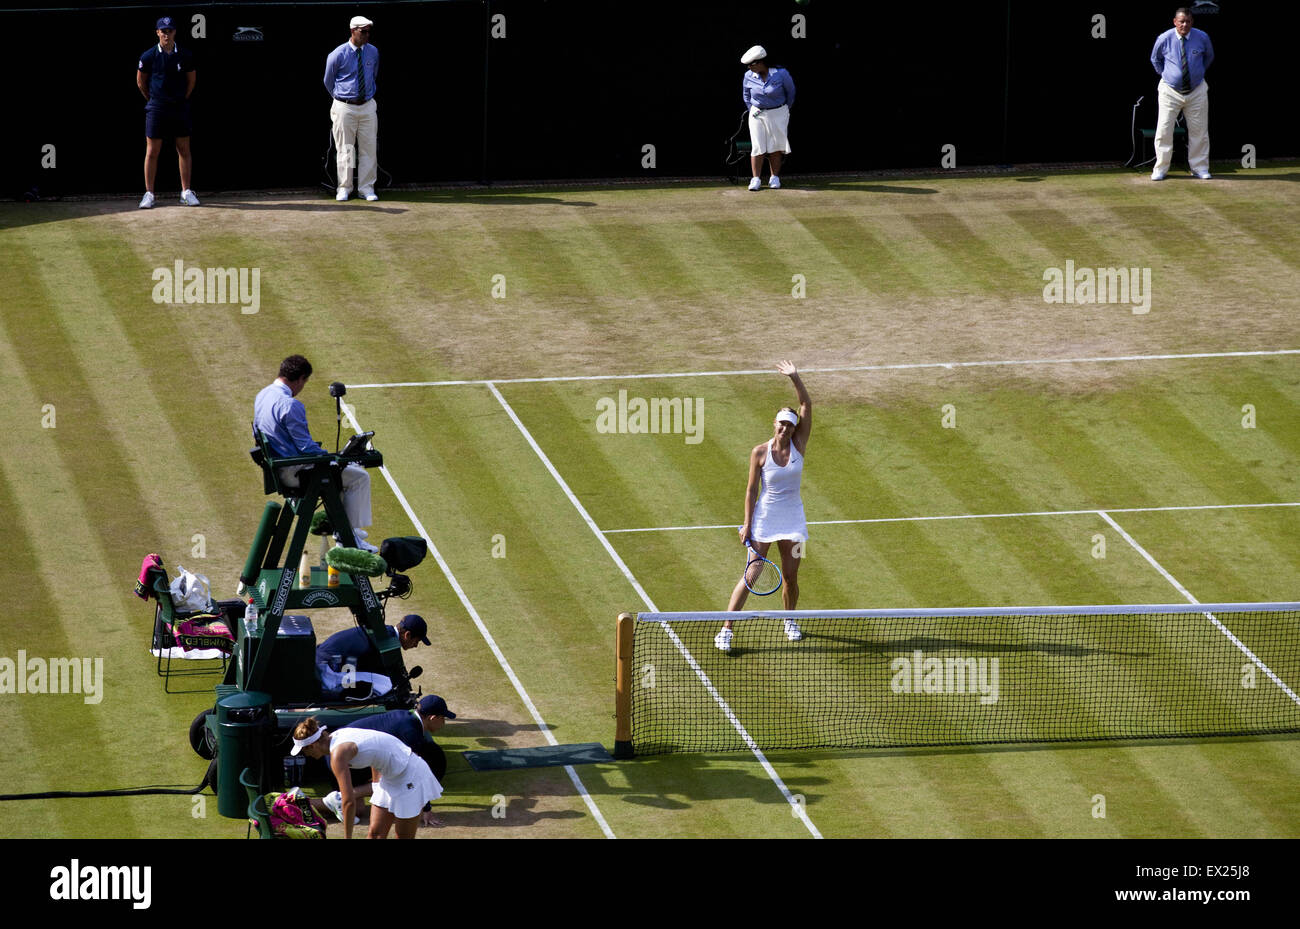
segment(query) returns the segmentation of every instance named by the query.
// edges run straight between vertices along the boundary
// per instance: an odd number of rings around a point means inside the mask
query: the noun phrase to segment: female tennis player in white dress
[[[804,457],[811,428],[811,400],[794,364],[781,360],[776,369],[791,380],[798,396],[799,409],[784,408],[775,415],[773,439],[752,448],[744,509],[744,523],[740,528],[741,543],[750,539],[757,554],[766,557],[773,541],[778,545],[783,583],[781,590],[784,610],[796,610],[799,593],[798,572],[807,530],[800,489]],[[743,577],[733,590],[728,607],[729,612],[742,609],[749,593]],[[726,653],[731,650],[733,637],[732,622],[728,619],[715,638],[715,646]],[[786,620],[784,626],[787,638],[795,642],[803,637],[795,620]]]
[[[337,781],[341,800],[340,818],[343,822],[345,838],[351,838],[357,803],[352,784],[351,768],[372,768],[371,813],[367,838],[385,838],[393,827],[399,839],[414,838],[424,805],[442,796],[442,788],[425,761],[395,736],[379,731],[345,727],[331,732],[313,716],[299,722],[293,731],[292,755],[304,754],[312,758],[329,757],[329,765]]]

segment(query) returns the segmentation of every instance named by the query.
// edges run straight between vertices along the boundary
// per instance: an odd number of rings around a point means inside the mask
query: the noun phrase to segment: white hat
[[[784,422],[797,427],[799,420],[799,416],[793,411],[786,409],[781,409],[775,418],[775,422]]]
[[[373,26],[373,22],[365,17],[359,15],[353,17],[350,22],[350,29],[361,27]]]
[[[764,59],[768,56],[765,48],[760,45],[755,45],[745,52],[740,60],[742,64],[747,65],[757,60]]]

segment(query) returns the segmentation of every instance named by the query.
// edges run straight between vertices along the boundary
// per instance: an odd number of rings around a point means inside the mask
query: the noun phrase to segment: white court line
[[[483,637],[519,696],[550,745],[558,745],[557,741],[499,647],[447,564],[390,473],[386,465],[379,468],[408,516],[425,542],[459,599]],[[572,765],[565,765],[564,769],[597,822],[606,838],[612,839],[616,837]],[[352,426],[358,434],[364,431],[355,417],[353,407],[346,403],[342,405]]]
[[[699,664],[672,628],[664,624],[663,628],[723,712],[790,805],[795,816],[800,819],[815,838],[823,837],[806,812],[804,805],[796,799],[740,722]],[[495,383],[488,381],[486,385],[531,447],[572,504],[651,612],[658,612],[645,590],[613,547],[505,399],[497,389]]]
[[[1121,535],[1129,544],[1191,603],[1196,605],[1200,602],[1162,566],[1130,535],[1105,511],[1096,512]],[[1241,651],[1296,703],[1300,706],[1300,697],[1267,666],[1210,612],[1203,614]]]
[[[800,373],[862,372],[937,368],[952,369],[960,368],[1152,361],[1271,356],[1300,354],[1300,349],[1285,350],[1238,351],[1173,354],[1087,357],[1055,359],[996,360],[956,362],[907,363],[805,368]],[[774,368],[640,374],[616,374],[461,380],[348,384],[349,389],[456,386],[525,383],[537,383],[737,376],[746,375],[772,375]]]
[[[1076,515],[1094,515],[1100,511],[1096,509],[1041,511],[1014,513],[969,514],[812,521],[807,521],[807,525],[838,525],[948,520],[983,519]],[[1275,502],[1272,503],[1200,505],[1154,507],[1108,508],[1104,512],[1159,512],[1281,507],[1300,507],[1300,502]],[[602,530],[606,534],[701,530],[738,529],[735,524],[717,525],[674,526]]]

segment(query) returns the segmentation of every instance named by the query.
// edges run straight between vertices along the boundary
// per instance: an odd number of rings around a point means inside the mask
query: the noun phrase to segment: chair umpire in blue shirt
[[[254,427],[265,435],[274,457],[286,457],[327,454],[326,450],[313,439],[308,428],[305,407],[298,397],[313,372],[310,362],[302,355],[290,355],[282,361],[277,379],[259,392],[254,403]],[[341,471],[342,501],[360,548],[375,552],[378,548],[366,541],[372,518],[369,473],[356,463],[350,463]],[[302,466],[292,466],[280,469],[280,478],[288,487],[296,487],[300,484],[297,475]]]
[[[1164,180],[1172,161],[1174,125],[1180,112],[1185,116],[1188,138],[1188,160],[1191,173],[1199,179],[1209,179],[1208,92],[1205,73],[1214,59],[1213,47],[1207,34],[1192,27],[1193,17],[1188,8],[1178,8],[1173,21],[1174,28],[1159,35],[1152,52],[1151,63],[1161,78],[1158,88],[1159,114],[1154,144],[1156,159],[1151,177],[1153,181]]]
[[[327,57],[324,79],[325,87],[332,97],[331,116],[336,153],[337,185],[336,201],[347,201],[353,189],[353,167],[357,169],[356,191],[368,201],[378,200],[374,187],[377,177],[377,117],[375,95],[380,53],[369,43],[373,22],[362,16],[354,16],[350,22],[351,39],[331,52]]]

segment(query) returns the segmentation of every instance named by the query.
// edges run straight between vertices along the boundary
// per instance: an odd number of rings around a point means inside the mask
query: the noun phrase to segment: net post
[[[632,741],[631,708],[633,677],[633,644],[636,618],[633,613],[620,613],[617,622],[616,651],[616,735],[613,755],[617,759],[627,759],[634,756]]]

